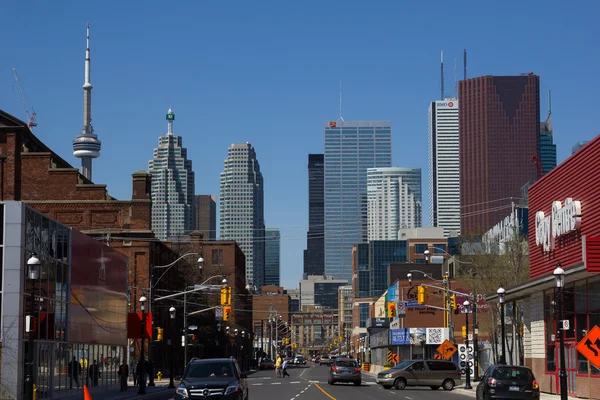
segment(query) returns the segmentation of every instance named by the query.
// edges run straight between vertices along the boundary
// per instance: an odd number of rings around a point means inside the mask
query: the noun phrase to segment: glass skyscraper
[[[271,285],[280,286],[280,232],[279,228],[266,228],[265,231],[265,285]]]
[[[309,228],[307,234],[307,247],[304,253],[304,274],[309,275],[324,275],[324,154],[309,154],[308,159],[308,175],[309,221]]]
[[[166,240],[170,237],[188,235],[195,229],[194,199],[195,189],[195,180],[192,168],[192,161],[187,159],[187,149],[182,147],[182,138],[173,134],[173,125],[175,118],[173,111],[169,108],[166,118],[168,122],[168,130],[167,134],[159,137],[158,147],[154,149],[153,159],[149,161],[148,171],[152,176],[151,196],[152,200],[152,229],[156,237],[161,240]]]
[[[358,285],[357,298],[376,298],[381,296],[388,287],[388,270],[391,263],[406,263],[408,259],[407,254],[407,241],[403,240],[390,240],[388,241],[371,241],[367,243],[358,244],[355,256],[358,276]]]
[[[391,121],[338,121],[336,122],[327,122],[325,126],[324,180],[325,200],[325,275],[350,282],[352,275],[352,245],[366,241],[367,236],[367,168],[391,167],[392,150],[391,131]]]
[[[228,150],[228,157],[224,162],[224,170],[221,174],[220,189],[220,232],[221,240],[231,240],[236,241],[246,256],[246,277],[248,282],[259,287],[264,285],[265,232],[264,217],[264,189],[263,178],[254,148],[250,143],[243,144],[232,144]]]

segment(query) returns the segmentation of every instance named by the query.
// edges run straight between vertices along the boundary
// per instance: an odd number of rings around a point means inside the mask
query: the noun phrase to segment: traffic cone
[[[88,390],[87,385],[84,385],[84,400],[92,400],[92,398]]]

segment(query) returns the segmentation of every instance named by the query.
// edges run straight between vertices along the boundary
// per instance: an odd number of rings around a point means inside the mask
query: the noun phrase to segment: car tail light
[[[538,380],[533,380],[532,385],[532,386],[534,390],[538,390],[539,389],[539,385],[537,381]]]
[[[361,368],[356,368],[356,371],[359,372],[361,371]]]
[[[336,371],[337,369],[334,365],[333,367],[332,365],[331,370]]]
[[[495,378],[489,378],[488,381],[488,385],[491,387],[496,387],[496,384],[497,382]]]
[[[459,369],[458,374],[460,378],[462,375],[462,373]]]

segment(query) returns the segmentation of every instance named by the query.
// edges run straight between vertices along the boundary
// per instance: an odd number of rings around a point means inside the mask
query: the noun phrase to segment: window
[[[425,371],[425,367],[424,362],[420,361],[418,362],[416,362],[413,364],[408,368],[407,367],[407,371],[411,371],[416,372]]]
[[[428,245],[426,244],[415,244],[415,254],[424,254],[424,252],[428,249]]]
[[[436,244],[434,248],[434,253],[437,254],[446,254],[446,245],[444,244]]]
[[[212,252],[212,263],[213,265],[222,266],[223,264],[223,249],[213,249]]]
[[[432,371],[454,371],[457,369],[455,365],[453,363],[449,362],[427,361],[428,368]]]

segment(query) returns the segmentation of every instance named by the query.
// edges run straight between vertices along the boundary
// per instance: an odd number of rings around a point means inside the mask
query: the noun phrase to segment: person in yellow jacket
[[[275,365],[275,370],[276,378],[282,377],[281,376],[281,371],[282,359],[280,355],[277,355],[277,357]]]

